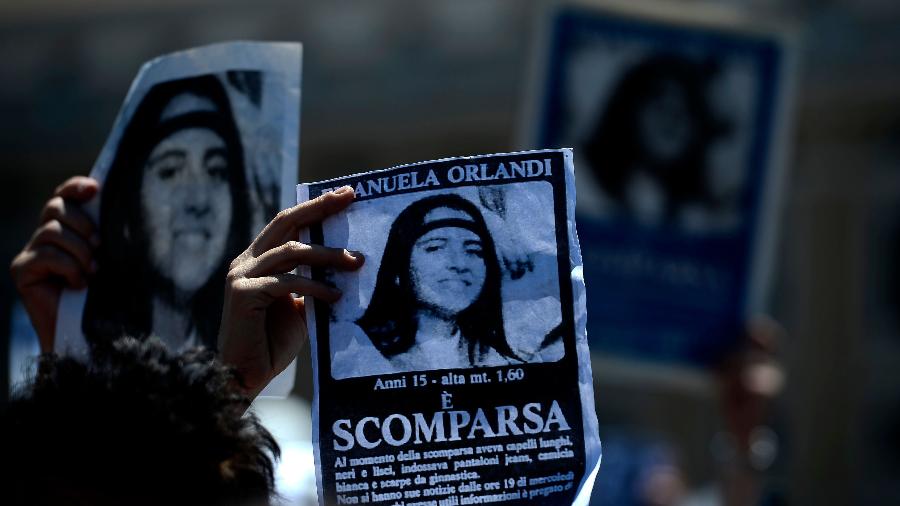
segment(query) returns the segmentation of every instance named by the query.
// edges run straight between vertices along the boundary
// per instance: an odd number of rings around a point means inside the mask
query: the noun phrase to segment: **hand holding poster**
[[[110,341],[126,334],[141,339],[154,334],[174,349],[197,345],[216,348],[227,266],[278,211],[290,205],[297,174],[301,48],[299,44],[238,42],[212,45],[162,56],[145,64],[135,79],[107,141],[90,174],[101,183],[101,193],[87,209],[98,225],[100,245],[96,253],[97,269],[86,291],[66,292],[61,299],[55,337],[56,351],[82,354],[88,341]],[[270,385],[269,393],[286,394],[294,383],[292,367]]]
[[[580,254],[574,226],[574,186],[571,150],[554,150],[432,161],[297,187],[299,203],[345,185],[355,188],[356,200],[347,211],[309,229],[302,241],[363,252],[367,263],[357,272],[327,272],[313,267],[311,278],[335,284],[345,295],[331,306],[315,301],[306,307],[312,347],[316,390],[313,425],[320,498],[322,504],[458,505],[463,504],[586,504],[601,455],[585,329],[586,318]]]

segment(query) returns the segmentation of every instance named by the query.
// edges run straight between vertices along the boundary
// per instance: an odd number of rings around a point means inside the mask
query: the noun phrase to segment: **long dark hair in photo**
[[[720,70],[715,62],[695,60],[675,54],[663,53],[650,56],[627,70],[612,90],[601,114],[585,142],[584,153],[593,170],[594,175],[610,197],[620,204],[625,203],[627,184],[639,166],[662,186],[667,197],[665,213],[670,220],[683,204],[693,202],[709,205],[716,205],[706,180],[708,149],[712,141],[728,133],[732,127],[716,113],[711,106],[708,93],[711,82]],[[676,155],[666,159],[654,158],[643,140],[640,121],[642,109],[663,93],[668,85],[681,92],[690,130],[685,144]]]
[[[242,143],[226,90],[214,74],[161,82],[150,89],[137,107],[123,133],[103,186],[101,196],[99,233],[101,245],[97,253],[98,270],[91,282],[83,315],[82,328],[89,343],[108,342],[122,335],[144,338],[152,333],[153,295],[173,298],[178,288],[154,270],[149,257],[150,245],[140,198],[144,167],[151,152],[157,144],[179,130],[194,128],[210,129],[225,142],[232,210],[227,242],[218,267],[192,297],[189,308],[193,329],[200,343],[214,349],[216,343],[224,292],[224,280],[228,262],[239,254],[251,238],[250,212]],[[195,97],[212,105],[201,110],[187,111],[170,117],[163,114],[173,99],[186,95]],[[189,336],[172,336],[185,339]]]
[[[503,326],[500,265],[493,240],[481,213],[473,203],[456,194],[443,194],[424,198],[413,203],[402,211],[391,226],[371,302],[362,317],[356,322],[368,336],[374,345],[385,357],[390,358],[408,351],[414,344],[418,328],[416,314],[421,307],[416,298],[410,271],[412,250],[417,240],[428,231],[444,227],[457,227],[469,229],[481,239],[486,271],[484,285],[477,299],[468,307],[458,313],[455,322],[463,340],[467,343],[469,360],[473,365],[492,348],[503,356],[520,361],[507,342]],[[438,208],[447,208],[463,212],[472,219],[442,219],[426,222],[427,213]]]

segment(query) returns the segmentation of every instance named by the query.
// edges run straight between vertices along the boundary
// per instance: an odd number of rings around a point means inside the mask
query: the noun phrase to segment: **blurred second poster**
[[[762,29],[736,12],[709,7],[667,3],[631,2],[627,4],[568,2],[548,11],[536,55],[537,62],[524,142],[527,147],[573,147],[576,167],[578,232],[583,250],[588,309],[588,334],[593,350],[602,356],[705,369],[716,363],[739,342],[745,318],[763,311],[771,274],[782,180],[792,58],[790,39],[784,29]]]

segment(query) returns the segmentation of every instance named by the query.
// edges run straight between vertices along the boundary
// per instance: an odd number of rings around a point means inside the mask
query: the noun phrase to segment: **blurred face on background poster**
[[[674,81],[662,81],[655,93],[650,94],[637,110],[636,124],[641,146],[648,158],[654,162],[665,166],[667,162],[680,158],[693,141],[696,128],[688,105],[685,91],[681,85]]]
[[[594,208],[597,217],[632,221],[646,227],[674,227],[695,232],[734,223],[726,208],[732,208],[735,191],[726,179],[733,170],[720,177],[719,172],[730,165],[727,160],[723,163],[718,153],[729,155],[730,151],[720,149],[723,142],[733,138],[733,123],[711,98],[711,91],[722,75],[718,62],[671,53],[661,52],[651,54],[624,68],[613,84],[594,126],[585,138],[583,152],[599,190],[598,200],[607,200],[612,206]]]

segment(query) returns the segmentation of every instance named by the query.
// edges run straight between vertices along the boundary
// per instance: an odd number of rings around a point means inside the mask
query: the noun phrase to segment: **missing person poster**
[[[781,165],[790,92],[791,54],[785,33],[747,24],[712,6],[669,6],[656,2],[569,2],[548,14],[546,37],[540,60],[531,126],[525,146],[574,146],[578,155],[578,225],[583,249],[590,315],[589,332],[593,351],[612,356],[705,367],[721,359],[741,337],[745,318],[763,310],[770,276],[783,171]]]
[[[344,295],[333,306],[316,301],[306,306],[316,383],[313,428],[320,505],[361,504],[452,506],[474,504],[586,504],[601,455],[585,329],[586,316],[580,252],[573,219],[575,203],[572,151],[564,149],[437,160],[298,186],[298,203],[345,185],[355,188],[356,200],[346,211],[310,228],[302,241],[363,252],[367,263],[356,273],[311,270],[312,279],[333,283]]]
[[[126,335],[142,338],[154,335],[175,350],[200,345],[216,348],[224,294],[224,281],[228,266],[280,209],[292,206],[297,179],[301,46],[295,43],[234,42],[210,45],[162,56],[145,64],[133,82],[110,135],[90,174],[102,184],[100,194],[87,207],[98,226],[97,268],[86,291],[65,291],[61,299],[55,341],[56,351],[83,355],[88,342],[107,341]],[[266,394],[285,395],[293,385],[293,365],[267,386]]]

